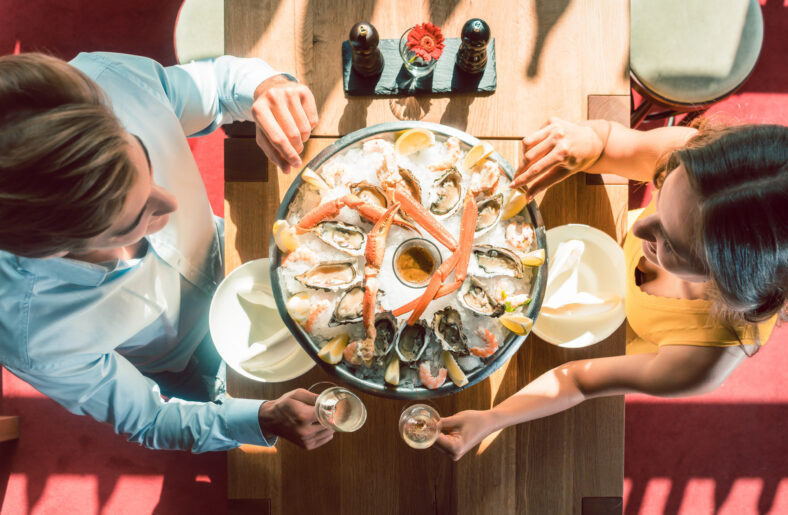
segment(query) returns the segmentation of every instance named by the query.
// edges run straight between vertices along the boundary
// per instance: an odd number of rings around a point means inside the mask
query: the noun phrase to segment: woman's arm
[[[552,117],[546,126],[523,139],[523,156],[511,188],[525,187],[531,197],[579,171],[594,173],[608,172],[618,174],[633,180],[650,181],[653,177],[657,160],[663,155],[684,145],[697,130],[685,127],[668,127],[645,131],[630,129],[620,124],[604,120],[595,120],[573,123]]]
[[[436,445],[457,460],[489,434],[503,428],[561,412],[591,398],[638,392],[665,397],[694,395],[708,392],[719,386],[744,358],[744,353],[737,347],[729,348],[686,346],[664,346],[657,354],[643,354],[572,361],[546,372],[494,408],[486,411],[465,411],[442,420],[442,432]]]

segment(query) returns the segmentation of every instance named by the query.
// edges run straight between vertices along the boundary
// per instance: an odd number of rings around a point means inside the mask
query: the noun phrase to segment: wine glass
[[[361,428],[366,421],[367,413],[365,406],[359,397],[349,390],[330,382],[319,382],[309,388],[310,392],[324,388],[319,394],[315,404],[316,417],[321,425],[338,432],[353,432]]]
[[[425,449],[430,447],[436,441],[440,431],[440,417],[438,411],[428,404],[416,404],[405,407],[400,415],[399,424],[399,428],[400,434],[407,445],[415,449]]]

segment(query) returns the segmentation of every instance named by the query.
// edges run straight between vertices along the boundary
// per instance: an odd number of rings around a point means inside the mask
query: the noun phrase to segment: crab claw
[[[375,223],[379,221],[384,216],[386,209],[380,206],[366,202],[355,194],[348,194],[342,197],[342,202],[346,205],[356,210],[362,217]],[[398,214],[394,218],[393,223],[407,229],[412,230],[420,235],[421,233],[416,226],[406,221]]]
[[[478,214],[477,204],[474,196],[470,192],[466,194],[464,203],[460,231],[460,240],[457,253],[458,255],[457,265],[454,271],[454,281],[441,286],[435,296],[436,299],[446,295],[454,291],[459,288],[465,279],[470,259]]]
[[[378,288],[377,277],[379,270],[382,265],[384,257],[387,237],[391,226],[400,207],[400,203],[394,203],[375,224],[367,236],[365,251],[366,264],[364,269],[365,277],[364,284],[365,288],[362,307],[363,321],[366,332],[366,339],[362,342],[360,351],[363,356],[366,365],[370,367],[374,353],[374,343],[376,336],[376,331],[374,322]]]
[[[402,210],[406,213],[437,240],[447,248],[453,252],[457,249],[457,242],[444,226],[439,222],[432,215],[418,200],[414,199],[405,186],[401,184],[397,184],[394,194],[395,198],[402,206]]]
[[[297,234],[303,234],[307,232],[320,222],[326,219],[336,217],[345,204],[342,199],[333,199],[320,204],[305,214],[295,227]]]

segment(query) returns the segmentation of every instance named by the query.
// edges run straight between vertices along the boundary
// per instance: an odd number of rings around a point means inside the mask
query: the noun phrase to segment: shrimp
[[[295,250],[287,254],[287,256],[282,260],[281,265],[286,266],[293,262],[303,261],[308,263],[311,265],[316,265],[319,260],[315,252],[308,247],[300,246]]]
[[[442,161],[429,166],[429,169],[434,172],[441,172],[446,170],[455,165],[461,154],[460,141],[457,137],[452,136],[446,140],[445,144],[446,146],[446,152]]]
[[[384,190],[394,187],[401,179],[394,151],[393,146],[390,142],[380,139],[373,139],[365,142],[362,146],[362,149],[365,154],[374,154],[376,161],[375,166],[377,178]]]
[[[320,316],[330,305],[329,301],[323,300],[315,304],[314,304],[310,311],[307,319],[304,326],[305,330],[309,333],[311,333],[314,326]]]
[[[478,328],[477,333],[484,342],[484,347],[471,347],[469,352],[478,357],[485,358],[490,356],[495,353],[498,348],[498,342],[494,334],[486,328]]]
[[[429,362],[424,361],[419,366],[419,379],[426,388],[431,389],[436,389],[443,385],[447,377],[447,368],[440,368],[436,376],[432,375]]]
[[[323,178],[329,186],[334,187],[345,183],[346,170],[341,166],[335,163],[331,163],[331,164],[323,166],[320,173]]]
[[[508,244],[517,251],[524,252],[528,251],[533,245],[535,234],[533,227],[523,220],[514,220],[508,224],[505,230],[505,236]]]
[[[501,171],[499,165],[495,161],[487,160],[482,164],[474,167],[471,176],[469,186],[471,193],[475,195],[483,194],[488,194],[495,190],[498,184],[501,175]]]
[[[357,341],[350,342],[345,348],[343,352],[343,356],[346,361],[352,365],[360,365],[364,363],[363,357],[361,353],[361,345],[363,342],[363,340],[355,340]]]

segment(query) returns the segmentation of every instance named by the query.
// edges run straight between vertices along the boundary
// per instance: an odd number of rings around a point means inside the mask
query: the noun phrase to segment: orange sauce
[[[421,284],[427,282],[435,269],[435,262],[429,251],[417,246],[413,246],[400,253],[395,264],[398,274],[404,281],[414,284]]]

